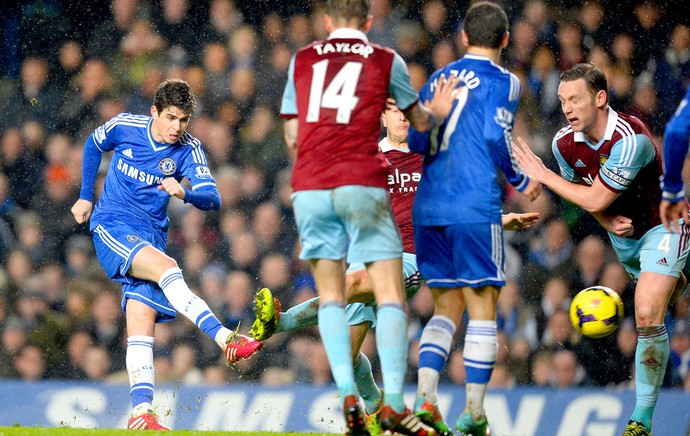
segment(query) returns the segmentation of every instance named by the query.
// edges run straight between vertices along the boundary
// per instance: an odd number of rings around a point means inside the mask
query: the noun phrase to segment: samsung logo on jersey
[[[455,70],[450,70],[450,74],[455,76],[459,76],[461,80],[461,84],[465,86],[470,89],[474,89],[481,84],[480,80],[473,71],[469,71],[465,69],[461,71]],[[430,84],[430,91],[434,92],[437,86],[437,83],[440,77],[438,77]]]
[[[360,43],[351,44],[349,43],[325,43],[323,44],[317,44],[313,46],[319,55],[338,52],[339,53],[351,53],[358,54],[366,58],[374,52],[374,48],[368,45]]]
[[[142,171],[124,162],[120,159],[118,159],[117,168],[120,172],[128,177],[138,181],[143,182],[149,185],[160,184],[164,178],[152,175]]]

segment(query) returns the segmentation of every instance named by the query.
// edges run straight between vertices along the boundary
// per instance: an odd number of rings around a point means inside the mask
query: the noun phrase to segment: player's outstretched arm
[[[410,120],[410,124],[419,132],[425,132],[440,126],[450,114],[457,95],[459,91],[458,85],[460,80],[459,77],[454,75],[448,78],[442,75],[438,81],[438,85],[431,100],[425,101],[423,105],[417,104],[404,111],[406,117]]]
[[[92,212],[93,206],[92,202],[84,199],[78,199],[72,207],[71,210],[76,222],[79,224],[83,224],[89,220]]]
[[[660,204],[660,217],[663,224],[669,231],[676,233],[680,233],[681,226],[680,219],[682,219],[685,224],[690,224],[690,221],[687,202],[683,200],[672,203],[667,200],[662,200]]]
[[[539,213],[508,213],[502,215],[502,223],[504,230],[517,230],[530,228],[532,224],[536,223],[539,218]]]
[[[545,185],[552,191],[561,197],[577,205],[590,213],[598,213],[606,209],[619,195],[604,186],[598,176],[591,186],[580,185],[566,180],[546,167],[538,156],[534,154],[525,141],[518,137],[516,142],[512,142],[512,148],[522,172],[532,179]]]

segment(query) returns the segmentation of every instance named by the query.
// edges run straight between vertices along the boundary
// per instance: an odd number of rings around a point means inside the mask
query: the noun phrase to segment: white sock
[[[179,268],[175,267],[166,271],[159,279],[159,285],[165,295],[175,310],[183,315],[190,320],[214,340],[223,350],[229,333],[221,334],[222,338],[222,342],[219,341],[219,332],[224,329],[221,323],[211,311],[207,303],[192,292],[186,283]]]
[[[420,341],[417,397],[425,400],[433,404],[437,404],[437,393],[440,374],[444,367],[450,352],[453,337],[456,327],[451,319],[442,315],[435,315],[429,320],[422,333]]]
[[[128,373],[130,385],[130,394],[132,399],[133,415],[138,415],[152,408],[153,393],[155,377],[155,372],[153,362],[153,346],[154,338],[149,336],[129,336],[127,340],[128,344],[126,354],[126,366]]]
[[[231,330],[225,327],[221,327],[221,328],[216,334],[214,339],[217,344],[224,350],[226,345],[226,342],[229,336],[232,332]]]

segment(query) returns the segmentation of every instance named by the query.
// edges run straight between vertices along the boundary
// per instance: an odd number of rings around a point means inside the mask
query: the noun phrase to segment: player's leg
[[[469,319],[463,352],[465,367],[467,375],[466,390],[466,410],[455,425],[460,431],[474,429],[474,434],[483,436],[486,432],[487,423],[484,407],[484,400],[488,383],[492,374],[498,352],[498,346],[496,316],[496,303],[500,289],[492,285],[475,289],[468,287],[462,288]]]
[[[158,284],[166,297],[159,301],[156,310],[174,319],[175,311],[182,313],[215,340],[231,361],[241,358],[249,357],[261,347],[261,343],[240,335],[229,344],[225,343],[234,338],[234,333],[222,326],[220,322],[211,312],[205,302],[194,295],[185,282],[176,262],[164,253],[166,242],[164,233],[150,228],[142,227],[134,227],[128,224],[112,221],[105,224],[100,224],[94,229],[93,238],[98,259],[106,272],[112,279],[128,286],[133,282]],[[125,297],[140,300],[133,291],[130,295],[125,292]]]
[[[400,433],[420,435],[433,434],[433,430],[419,421],[405,405],[402,396],[409,346],[406,335],[407,327],[407,317],[403,307],[404,297],[401,274],[402,266],[402,243],[390,207],[387,190],[379,188],[356,186],[345,186],[335,190],[334,203],[338,215],[343,218],[350,241],[347,260],[351,263],[361,262],[366,264],[378,305],[376,335],[377,347],[382,369],[384,390],[384,407],[381,413],[381,420],[383,427]]]
[[[127,342],[126,365],[130,383],[130,392],[132,404],[132,413],[128,425],[128,429],[151,430],[170,430],[165,426],[161,424],[153,412],[154,381],[153,353],[154,331],[155,322],[158,315],[156,310],[137,300],[127,299],[126,304]]]
[[[636,384],[636,405],[624,435],[640,435],[651,434],[653,413],[664,377],[670,351],[668,336],[664,323],[668,303],[678,284],[678,280],[686,263],[689,248],[683,235],[668,232],[662,225],[649,230],[640,241],[611,237],[612,245],[616,253],[628,272],[637,278],[635,293],[635,316],[638,334],[638,340],[635,358]]]
[[[454,432],[447,424],[438,409],[438,402],[437,393],[440,376],[449,356],[456,328],[460,325],[461,318],[465,305],[461,290],[457,288],[432,288],[431,290],[434,301],[434,315],[427,323],[423,330],[419,347],[418,384],[417,397],[415,401],[415,414],[428,424],[432,426],[442,435],[450,435]]]
[[[347,434],[366,434],[364,416],[360,409],[351,356],[351,344],[344,299],[345,285],[345,270],[344,257],[348,248],[348,237],[340,216],[336,212],[334,196],[337,190],[322,190],[299,191],[291,195],[302,250],[299,257],[309,261],[320,299],[318,314],[318,326],[335,382],[344,404]]]
[[[241,359],[250,357],[261,348],[262,343],[245,336],[237,334],[223,325],[211,310],[206,302],[191,291],[184,278],[181,270],[174,259],[168,256],[161,250],[151,245],[147,245],[138,250],[134,255],[128,274],[139,279],[151,281],[157,283],[172,306],[177,312],[181,313],[214,340],[225,353],[228,360],[233,363]]]
[[[269,289],[263,288],[256,292],[254,303],[255,319],[251,329],[252,336],[258,340],[266,340],[274,334],[317,325],[318,319],[319,298],[315,297],[290,308],[284,312],[279,311],[282,305],[272,294]],[[348,303],[359,301],[356,296],[365,295],[365,302],[372,302],[374,298],[370,280],[364,264],[353,264],[348,267],[346,274],[346,297]]]

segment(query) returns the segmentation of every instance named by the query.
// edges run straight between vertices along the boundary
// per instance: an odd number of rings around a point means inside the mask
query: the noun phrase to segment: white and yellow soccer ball
[[[609,335],[616,331],[623,318],[623,303],[618,293],[609,288],[602,286],[593,286],[580,291],[573,299],[570,306],[570,319],[574,328],[584,336],[591,338],[601,338]]]

